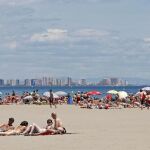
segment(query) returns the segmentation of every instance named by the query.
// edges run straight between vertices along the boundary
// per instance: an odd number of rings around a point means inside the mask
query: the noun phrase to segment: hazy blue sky
[[[25,0],[0,0],[0,71],[1,69],[0,78],[26,78],[48,76],[69,76],[82,78],[93,77],[103,77],[107,76],[122,77],[141,77],[147,79],[150,77],[150,8],[150,0]]]

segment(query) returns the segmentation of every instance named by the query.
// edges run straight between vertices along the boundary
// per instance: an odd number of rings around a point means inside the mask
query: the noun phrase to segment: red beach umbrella
[[[87,95],[101,95],[102,93],[98,91],[91,91],[87,92]]]

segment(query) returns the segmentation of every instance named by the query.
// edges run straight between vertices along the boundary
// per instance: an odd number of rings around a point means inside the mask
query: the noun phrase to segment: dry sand
[[[57,112],[58,115],[64,123],[64,125],[69,133],[73,134],[60,135],[46,136],[36,136],[32,137],[28,136],[0,136],[0,150],[36,150],[150,150],[150,110],[131,109],[111,110],[102,110],[94,109],[90,110],[86,109],[82,109],[77,106],[68,106],[66,105],[60,106],[56,109],[54,108],[50,109],[49,106],[23,105],[18,105],[4,106],[0,105],[0,122],[6,122],[9,117],[15,117],[15,125],[17,125],[23,120],[27,120],[31,123],[34,122],[43,127],[45,126],[46,120],[50,117],[50,113],[53,111]]]

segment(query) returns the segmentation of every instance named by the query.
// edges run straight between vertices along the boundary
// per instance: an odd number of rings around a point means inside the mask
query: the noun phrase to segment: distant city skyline
[[[74,79],[71,77],[62,78],[48,77],[41,77],[41,78],[19,79],[11,79],[3,80],[5,79],[0,79],[0,86],[89,86],[93,85],[105,86],[127,86],[128,84],[129,83],[125,80],[118,78],[107,78],[99,79],[99,80],[95,82],[91,81],[89,81],[86,79]]]
[[[146,80],[150,80],[150,70],[149,72],[150,60],[149,58],[150,54],[150,22],[149,18],[150,14],[150,0],[66,0],[0,0],[0,71],[1,69],[0,78],[4,79],[27,78],[38,78],[42,76],[53,76],[57,77],[64,76],[70,76],[73,78],[95,78],[104,77],[133,78]]]

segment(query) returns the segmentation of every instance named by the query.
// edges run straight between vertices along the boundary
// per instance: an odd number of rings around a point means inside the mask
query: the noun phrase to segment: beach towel
[[[55,135],[53,134],[52,133],[47,131],[47,132],[39,134],[40,135],[44,136],[49,135]]]
[[[66,132],[67,132],[65,128],[63,126],[63,131],[59,131],[59,129],[57,133],[55,133],[55,134],[49,131],[47,131],[43,133],[37,134],[40,135],[44,136],[47,135],[53,135],[62,134],[66,134]]]

